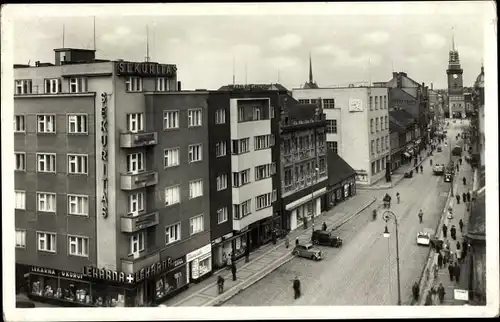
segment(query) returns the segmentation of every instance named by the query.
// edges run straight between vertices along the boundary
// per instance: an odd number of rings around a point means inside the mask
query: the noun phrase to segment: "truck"
[[[433,168],[433,174],[436,175],[440,176],[444,175],[444,172],[445,168],[444,164],[435,164]]]

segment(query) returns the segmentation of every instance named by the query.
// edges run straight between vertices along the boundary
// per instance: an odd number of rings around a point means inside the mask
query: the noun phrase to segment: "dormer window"
[[[32,81],[28,79],[29,80],[15,80],[15,94],[18,95],[28,94],[32,94]]]
[[[87,92],[87,78],[83,77],[79,77],[81,78],[70,78],[69,83],[70,94],[71,93],[82,93]]]

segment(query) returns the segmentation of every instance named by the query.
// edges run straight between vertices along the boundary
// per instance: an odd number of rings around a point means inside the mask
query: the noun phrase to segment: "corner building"
[[[15,125],[16,253],[16,282],[33,300],[49,302],[61,306],[144,306],[159,302],[211,273],[207,105],[203,95],[188,98],[180,91],[176,65],[147,62],[108,61],[95,59],[95,51],[63,48],[55,50],[55,64],[36,62],[35,66],[14,65],[15,85],[14,121]]]

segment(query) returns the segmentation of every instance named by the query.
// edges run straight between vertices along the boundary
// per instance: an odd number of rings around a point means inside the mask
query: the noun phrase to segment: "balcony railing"
[[[142,172],[135,174],[121,174],[121,190],[133,190],[150,186],[158,184],[158,172],[155,170],[150,170],[148,171]]]
[[[136,216],[127,216],[121,217],[121,231],[125,233],[131,233],[150,227],[155,226],[159,224],[159,215],[157,211],[152,213],[147,213],[142,215]]]
[[[157,132],[143,132],[139,133],[120,133],[120,148],[132,148],[151,145],[157,145]]]

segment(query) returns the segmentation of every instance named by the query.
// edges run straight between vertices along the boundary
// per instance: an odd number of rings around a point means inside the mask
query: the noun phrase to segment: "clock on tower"
[[[447,71],[448,81],[448,94],[449,99],[448,103],[449,113],[449,117],[456,117],[463,116],[465,112],[465,104],[463,90],[463,71],[460,64],[459,54],[454,45],[454,39],[452,47],[449,53],[449,62]]]

